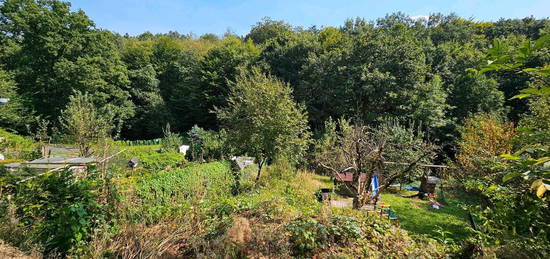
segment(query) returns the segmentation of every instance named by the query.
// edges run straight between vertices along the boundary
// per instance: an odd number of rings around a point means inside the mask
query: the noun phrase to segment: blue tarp
[[[415,191],[420,191],[420,188],[414,186],[408,185],[406,186],[405,187],[406,190]]]
[[[374,196],[378,193],[379,185],[378,177],[375,173],[372,178],[371,184],[372,192],[372,196]]]

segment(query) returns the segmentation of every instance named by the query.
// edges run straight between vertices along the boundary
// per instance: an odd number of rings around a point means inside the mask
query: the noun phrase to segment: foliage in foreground
[[[545,34],[536,41],[523,40],[517,48],[511,48],[508,42],[495,40],[493,48],[488,51],[487,63],[479,72],[497,71],[506,74],[521,74],[530,79],[528,87],[520,90],[512,99],[530,98],[529,112],[520,121],[517,135],[501,134],[512,131],[497,127],[497,135],[506,136],[495,143],[503,144],[504,149],[493,149],[482,141],[477,144],[468,140],[469,134],[465,134],[464,143],[477,148],[480,152],[468,154],[470,160],[475,160],[481,157],[492,159],[494,163],[479,163],[476,167],[492,172],[491,177],[481,179],[474,177],[467,177],[463,180],[467,189],[481,195],[486,202],[472,208],[476,217],[482,222],[477,230],[475,245],[488,246],[496,250],[497,256],[512,255],[523,257],[547,257],[550,253],[550,208],[549,202],[550,178],[550,135],[547,104],[550,97],[550,67],[547,62],[540,66],[534,66],[532,61],[540,58],[540,54],[546,52],[550,44],[550,34]],[[504,152],[498,159],[489,157],[499,151]],[[468,153],[468,149],[461,145],[464,150]]]
[[[19,184],[14,184],[17,179],[13,179],[8,186],[13,186],[2,191],[6,194],[0,198],[0,217],[3,223],[0,227],[0,238],[11,243],[28,250],[38,250],[46,256],[65,256],[71,254],[75,255],[82,254],[87,244],[91,239],[95,229],[108,224],[110,217],[108,205],[104,201],[109,198],[104,192],[108,186],[92,172],[87,179],[79,179],[70,171],[49,173]]]
[[[132,184],[136,189],[127,198],[128,204],[132,204],[128,220],[122,220],[120,230],[112,236],[95,239],[92,244],[94,256],[125,257],[133,255],[180,256],[218,258],[227,255],[238,257],[260,257],[285,258],[312,256],[375,257],[382,258],[390,254],[396,257],[405,256],[444,257],[446,250],[434,241],[419,237],[412,237],[403,230],[392,227],[389,222],[360,212],[349,210],[330,209],[317,202],[313,194],[321,185],[311,174],[300,172],[296,174],[279,174],[278,164],[269,167],[258,184],[254,184],[253,172],[249,170],[243,177],[240,195],[232,195],[229,188],[233,180],[228,173],[228,164],[216,162],[200,165],[191,165],[186,168],[145,177]]]

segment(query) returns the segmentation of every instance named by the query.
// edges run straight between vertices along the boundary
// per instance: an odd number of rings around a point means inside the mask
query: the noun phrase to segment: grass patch
[[[37,158],[40,153],[36,148],[36,144],[31,138],[25,137],[20,136],[6,131],[0,128],[0,152],[4,155],[6,159],[25,159],[25,160]]]
[[[476,201],[469,198],[466,194],[454,193],[446,193],[445,200],[445,204],[439,209],[433,209],[427,200],[421,200],[417,198],[406,198],[402,197],[403,193],[382,193],[382,201],[391,206],[398,216],[401,227],[411,232],[418,234],[424,234],[436,238],[441,236],[437,231],[439,227],[446,231],[450,232],[449,237],[457,241],[465,240],[470,234],[469,229],[468,212],[460,207],[461,204],[471,204]],[[437,201],[443,204],[442,199]]]

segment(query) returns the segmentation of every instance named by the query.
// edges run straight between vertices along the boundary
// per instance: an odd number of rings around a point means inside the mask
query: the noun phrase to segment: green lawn
[[[449,237],[457,241],[464,240],[469,234],[467,227],[469,227],[468,212],[460,207],[461,204],[470,204],[476,201],[464,194],[454,193],[447,193],[445,196],[446,205],[439,209],[433,209],[427,200],[421,200],[417,198],[405,198],[401,195],[410,195],[410,193],[396,193],[398,194],[386,193],[382,193],[382,201],[387,204],[391,205],[392,209],[396,212],[401,227],[411,232],[419,234],[426,234],[434,237],[441,236],[436,231],[440,226],[445,231],[450,231]],[[442,203],[441,199],[438,199],[438,202]]]
[[[439,209],[433,209],[427,200],[421,200],[417,198],[407,198],[401,197],[416,194],[416,192],[401,191],[397,193],[392,193],[386,192],[382,194],[382,202],[390,205],[395,212],[399,220],[401,227],[415,234],[426,234],[433,237],[442,237],[437,231],[441,227],[443,231],[451,232],[447,236],[457,241],[461,241],[466,239],[470,233],[468,229],[470,225],[467,211],[461,208],[461,204],[472,204],[477,202],[477,199],[465,193],[459,192],[452,192],[446,191],[444,201],[439,190],[437,192],[437,201],[444,206]],[[328,176],[314,175],[313,178],[320,183],[325,188],[334,188],[333,182]],[[343,196],[333,192],[333,200],[345,200],[350,198]]]

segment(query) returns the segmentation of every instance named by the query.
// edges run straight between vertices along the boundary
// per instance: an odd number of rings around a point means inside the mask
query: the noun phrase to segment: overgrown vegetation
[[[415,19],[398,12],[373,21],[347,19],[341,27],[301,28],[267,18],[255,24],[247,35],[183,35],[176,32],[123,36],[96,27],[83,11],[71,11],[69,3],[58,0],[6,0],[0,2],[0,98],[10,98],[0,104],[0,171],[0,241],[47,258],[389,258],[547,258],[550,254],[550,50],[549,19],[504,19],[494,22],[469,21],[454,15],[431,14],[428,18]],[[40,158],[42,149],[53,142],[79,148],[79,156],[96,158],[97,164],[55,170],[3,167],[7,164]],[[391,191],[393,183],[405,185],[428,179],[436,175],[443,183],[430,202],[414,198],[412,192]],[[316,201],[321,188],[347,188],[353,197],[353,206],[329,206],[345,199],[332,191],[333,201]],[[390,206],[401,226],[395,226],[377,205],[378,195]],[[235,156],[254,157],[256,165],[238,164]],[[342,173],[352,173],[352,181],[333,183]],[[374,192],[370,184],[376,174],[381,187]],[[437,209],[430,204],[440,201],[443,206]],[[140,145],[123,145],[136,139]]]
[[[2,197],[2,205],[0,209],[3,223],[0,229],[0,238],[22,248],[39,250],[45,257],[64,256],[70,254],[77,255],[83,253],[97,228],[111,225],[108,203],[99,201],[110,198],[103,196],[102,187],[105,183],[95,174],[91,174],[85,179],[77,179],[73,173],[68,171],[62,171],[43,175],[31,180],[17,185],[14,179],[6,184],[13,186],[13,191],[7,193],[8,197]]]
[[[92,147],[104,139],[110,137],[111,132],[114,128],[114,116],[108,106],[98,109],[92,101],[89,95],[79,92],[75,92],[75,94],[70,97],[66,109],[62,111],[60,118],[60,122],[67,134],[66,134],[79,149],[81,157],[90,157],[94,151]]]

